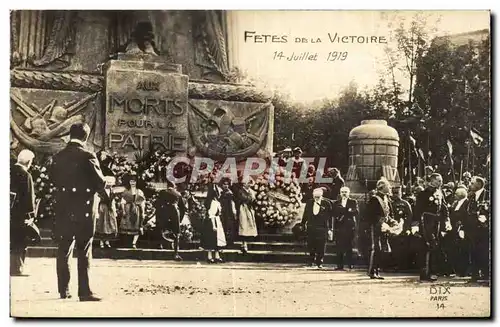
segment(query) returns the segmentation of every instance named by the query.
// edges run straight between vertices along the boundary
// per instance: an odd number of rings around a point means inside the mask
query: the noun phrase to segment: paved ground
[[[490,287],[467,284],[461,279],[445,280],[432,284],[418,282],[416,276],[397,274],[387,274],[384,281],[370,280],[363,271],[334,272],[330,266],[322,270],[295,265],[237,263],[214,265],[203,263],[179,263],[150,261],[94,259],[91,274],[91,282],[94,291],[105,299],[101,303],[80,303],[77,299],[63,300],[58,298],[55,270],[55,258],[28,258],[27,272],[31,276],[11,278],[11,316],[58,317],[78,316],[83,317],[289,317],[458,317],[485,317],[490,315]],[[75,296],[77,291],[75,260],[72,267],[71,291]],[[443,297],[437,301],[430,297],[440,289]]]

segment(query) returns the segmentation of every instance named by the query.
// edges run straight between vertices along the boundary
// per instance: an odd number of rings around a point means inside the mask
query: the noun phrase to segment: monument
[[[251,86],[232,83],[228,63],[225,11],[11,11],[11,155],[15,156],[23,148],[32,149],[39,157],[48,157],[64,147],[71,124],[78,121],[88,123],[93,130],[88,144],[94,151],[103,150],[124,154],[132,158],[135,152],[157,149],[193,156],[203,156],[218,160],[234,155],[239,161],[249,156],[267,157],[272,150],[273,112],[270,95]]]

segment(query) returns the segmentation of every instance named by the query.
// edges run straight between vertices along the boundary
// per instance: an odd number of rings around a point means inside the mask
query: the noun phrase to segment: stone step
[[[307,244],[304,242],[287,242],[257,241],[247,242],[249,250],[262,251],[270,251],[293,252],[307,252]],[[157,242],[150,242],[146,240],[138,242],[138,247],[148,249],[154,249],[158,248]],[[43,237],[40,246],[45,247],[55,247],[58,245],[51,238]],[[181,245],[181,248],[186,249],[197,249],[201,246],[199,241],[195,241],[190,243]],[[230,249],[241,249],[242,241],[236,241],[233,245],[226,247]],[[328,242],[326,248],[326,252],[335,252],[335,244]],[[119,241],[111,241],[112,246],[115,247],[119,246]],[[94,242],[94,247],[98,247],[99,243],[96,239]]]
[[[297,241],[293,235],[294,234],[260,234],[253,239],[253,241],[258,242],[297,242]],[[45,238],[50,239],[51,237],[51,231],[47,229],[40,229],[40,234],[42,238]]]
[[[307,263],[310,257],[304,252],[276,251],[266,251],[250,250],[248,254],[242,254],[239,249],[224,249],[222,255],[225,261],[230,262],[258,262],[281,263]],[[102,249],[94,246],[92,256],[95,258],[120,259],[153,260],[173,260],[173,250],[148,249],[140,248],[136,249],[128,248],[120,248]],[[53,246],[38,246],[34,247],[29,247],[27,253],[27,257],[56,257],[57,253],[57,247]],[[200,249],[182,249],[178,252],[185,261],[206,261],[206,252]],[[334,264],[335,253],[327,252],[325,256],[325,264]],[[364,264],[363,260],[355,259],[353,264],[358,265]],[[76,256],[76,250],[73,255]]]

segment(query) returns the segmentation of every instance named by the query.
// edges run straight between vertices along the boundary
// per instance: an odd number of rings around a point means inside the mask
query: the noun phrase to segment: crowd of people
[[[419,179],[415,187],[409,188],[403,197],[402,187],[392,187],[387,179],[382,177],[367,197],[366,207],[361,213],[357,200],[350,198],[350,191],[336,168],[327,169],[326,175],[334,181],[325,186],[314,182],[315,167],[311,164],[307,169],[309,183],[305,183],[302,190],[305,206],[301,222],[292,229],[297,236],[306,235],[311,266],[323,267],[327,241],[335,241],[337,271],[353,266],[353,250],[357,236],[365,235],[369,242],[369,259],[368,276],[373,279],[383,279],[380,271],[394,263],[399,268],[414,265],[419,268],[421,281],[435,281],[438,275],[471,275],[472,280],[489,280],[490,201],[484,178],[466,173],[462,182],[457,185],[450,183],[444,184],[440,174],[427,168],[425,179]],[[172,182],[159,192],[153,203],[154,221],[146,215],[146,197],[137,184],[137,176],[131,173],[124,177],[124,189],[117,204],[113,192],[114,178],[102,163],[106,158],[86,150],[85,145],[90,129],[87,124],[76,124],[71,127],[69,144],[53,157],[50,173],[57,191],[56,196],[54,237],[58,244],[57,265],[58,288],[61,298],[69,298],[69,261],[76,242],[78,261],[78,295],[81,301],[100,301],[90,290],[88,273],[94,237],[98,239],[101,247],[111,247],[110,240],[120,234],[132,237],[131,247],[135,248],[139,238],[147,226],[153,226],[161,248],[172,242],[174,250],[174,260],[182,260],[179,254],[180,224],[194,200],[185,189],[179,190]],[[206,252],[207,263],[224,263],[220,250],[240,239],[242,255],[248,253],[248,243],[259,234],[255,214],[256,195],[251,187],[252,181],[240,178],[237,184],[223,178],[219,183],[210,183],[204,203],[205,213],[201,227],[201,246]],[[30,150],[22,150],[18,156],[17,162],[11,170],[11,276],[22,275],[28,240],[36,232],[33,182],[29,170],[35,156]],[[301,148],[287,149],[280,154],[278,164],[283,167],[293,160],[293,174],[298,175],[302,168]]]

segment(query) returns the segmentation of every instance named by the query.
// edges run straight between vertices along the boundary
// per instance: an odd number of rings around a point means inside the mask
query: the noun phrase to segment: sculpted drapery
[[[22,11],[11,11],[11,67],[18,67],[46,68],[57,69],[62,69],[70,65],[71,56],[74,50],[75,32],[75,11],[62,11],[22,10]]]

